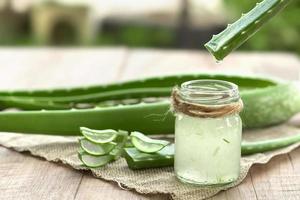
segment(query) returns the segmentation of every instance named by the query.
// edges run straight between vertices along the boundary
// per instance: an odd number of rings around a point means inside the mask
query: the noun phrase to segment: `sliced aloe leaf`
[[[126,148],[134,147],[130,140],[128,140],[125,145]]]
[[[88,140],[92,142],[100,144],[112,142],[116,137],[118,134],[118,132],[114,130],[110,129],[102,130],[95,130],[84,127],[80,127],[80,130],[83,136]]]
[[[172,144],[165,147],[159,151],[155,153],[143,153],[139,151],[135,148],[126,148],[124,149],[125,153],[125,158],[129,168],[132,169],[141,169],[150,168],[161,167],[172,166],[174,162],[174,144]]]
[[[115,143],[111,143],[99,144],[92,142],[84,138],[83,138],[79,141],[82,149],[87,153],[91,155],[93,155],[98,156],[107,154],[113,150],[113,149],[116,145]]]
[[[109,163],[114,160],[114,156],[112,155],[95,156],[84,153],[79,153],[79,158],[83,163],[86,166],[90,168],[95,168],[103,166]]]
[[[116,147],[109,153],[114,156],[116,160],[123,155],[124,149],[123,149],[126,144],[128,141],[128,132],[126,131],[119,130],[119,134],[116,139],[117,143]]]
[[[86,152],[82,149],[81,145],[78,150],[78,154],[84,154]]]
[[[139,151],[147,153],[154,153],[160,150],[169,144],[170,142],[163,140],[158,140],[152,139],[139,132],[135,132],[137,131],[131,133],[131,141],[135,148],[137,148]]]

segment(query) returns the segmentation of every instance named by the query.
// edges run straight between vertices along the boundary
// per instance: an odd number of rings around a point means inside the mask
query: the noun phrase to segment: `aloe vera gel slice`
[[[114,160],[114,156],[110,155],[99,156],[95,156],[83,153],[79,153],[79,157],[83,164],[90,168],[95,168],[103,166]]]
[[[128,165],[129,169],[141,169],[150,168],[161,167],[172,166],[174,162],[174,144],[172,144],[165,147],[159,151],[155,153],[145,153],[141,152],[135,148],[125,148],[125,154],[124,156]]]
[[[83,163],[86,166],[90,168],[95,168],[103,166],[121,157],[123,153],[123,148],[127,141],[128,136],[128,132],[120,130],[116,131],[111,129],[105,130],[95,130],[83,127],[80,128],[82,134],[85,138],[79,139],[80,147],[78,152],[79,158]]]
[[[169,142],[164,140],[155,140],[150,138],[139,132],[135,132],[132,132],[130,136],[131,136],[131,141],[135,148],[142,152],[147,153],[152,153],[156,152],[160,150],[169,144]]]
[[[123,154],[124,150],[123,149],[127,142],[128,138],[128,132],[126,131],[119,130],[118,132],[119,134],[117,138],[116,139],[117,144],[115,148],[109,153],[115,157],[115,159],[116,159],[120,158]]]
[[[88,154],[98,156],[107,154],[113,150],[113,149],[116,145],[115,143],[111,143],[101,144],[94,143],[88,140],[83,138],[84,139],[80,139],[80,145],[83,150]]]
[[[81,127],[80,130],[83,136],[88,140],[92,142],[101,144],[106,143],[112,142],[116,137],[117,137],[118,133],[117,131],[111,129],[101,130],[95,130],[84,127]]]

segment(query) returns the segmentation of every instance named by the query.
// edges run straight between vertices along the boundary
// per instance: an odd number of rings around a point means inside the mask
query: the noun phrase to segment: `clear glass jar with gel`
[[[175,127],[175,160],[174,165],[176,177],[183,182],[199,185],[220,185],[230,183],[234,181],[238,178],[240,170],[241,146],[242,124],[239,113],[242,109],[243,105],[239,95],[238,86],[230,82],[215,80],[195,80],[183,83],[181,86],[174,89],[172,95],[172,105],[176,116]]]

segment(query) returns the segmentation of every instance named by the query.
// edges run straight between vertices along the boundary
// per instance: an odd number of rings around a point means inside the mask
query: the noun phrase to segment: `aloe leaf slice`
[[[135,148],[126,148],[124,149],[125,153],[125,158],[129,168],[132,169],[141,169],[150,168],[161,167],[172,166],[174,162],[174,144],[170,144],[172,145],[168,145],[159,151],[158,152],[149,154],[150,153],[143,153],[139,151]]]
[[[152,139],[139,132],[135,132],[137,131],[133,132],[132,132],[130,136],[131,136],[131,141],[135,148],[142,152],[147,153],[154,153],[160,150],[169,144],[170,142],[163,140],[158,140]]]
[[[105,165],[109,163],[114,160],[114,156],[112,155],[95,156],[84,153],[79,153],[79,158],[85,166],[86,166],[90,168],[97,168]]]
[[[116,137],[118,133],[117,131],[111,129],[101,130],[95,130],[84,127],[80,127],[80,130],[83,136],[88,140],[95,143],[100,144],[112,142]]]
[[[82,149],[81,145],[78,150],[78,154],[85,154],[86,152]]]
[[[124,148],[126,144],[128,141],[128,133],[127,131],[119,130],[118,132],[119,134],[116,139],[117,144],[115,148],[109,153],[114,156],[115,160],[116,160],[122,156],[124,152]]]
[[[81,148],[87,153],[91,155],[93,155],[98,156],[107,154],[113,150],[113,148],[117,145],[114,143],[110,143],[100,144],[94,143],[84,138],[83,138],[79,140]]]

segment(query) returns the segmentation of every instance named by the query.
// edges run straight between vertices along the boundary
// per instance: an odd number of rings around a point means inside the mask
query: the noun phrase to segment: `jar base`
[[[235,181],[236,180],[238,179],[234,178],[230,179],[220,182],[209,182],[207,181],[199,182],[192,180],[184,178],[178,175],[176,175],[176,177],[179,181],[183,183],[192,185],[197,186],[208,187],[221,186],[229,184]]]

